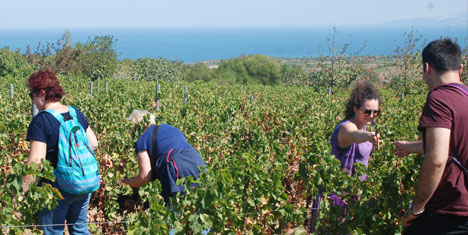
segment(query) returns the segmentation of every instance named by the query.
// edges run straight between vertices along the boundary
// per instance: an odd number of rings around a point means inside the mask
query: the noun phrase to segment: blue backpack
[[[60,123],[58,147],[58,154],[57,165],[54,171],[58,185],[65,191],[71,194],[86,194],[96,191],[100,186],[100,178],[101,180],[99,169],[94,152],[90,147],[89,141],[87,137],[86,132],[79,122],[74,108],[68,107],[71,119],[65,121],[63,115],[56,111],[49,109],[44,111],[53,115]]]

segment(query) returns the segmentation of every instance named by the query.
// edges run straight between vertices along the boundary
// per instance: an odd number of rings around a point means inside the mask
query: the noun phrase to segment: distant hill
[[[388,26],[466,26],[468,31],[468,12],[464,12],[454,16],[446,17],[423,18],[404,19],[392,21],[381,24],[379,25]]]

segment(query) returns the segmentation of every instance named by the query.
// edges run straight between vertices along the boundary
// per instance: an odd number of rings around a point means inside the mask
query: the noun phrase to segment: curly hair
[[[355,114],[354,109],[354,107],[361,108],[364,103],[367,100],[374,100],[372,99],[378,100],[381,104],[379,95],[380,96],[378,92],[370,82],[366,81],[362,81],[362,82],[357,83],[353,90],[352,91],[350,97],[347,102],[345,108],[345,118],[348,119],[352,118]]]
[[[45,100],[48,102],[56,102],[60,101],[65,94],[65,92],[61,86],[57,77],[55,73],[51,71],[47,70],[40,70],[30,76],[27,82],[27,86],[31,91],[33,93],[41,91],[45,91]]]

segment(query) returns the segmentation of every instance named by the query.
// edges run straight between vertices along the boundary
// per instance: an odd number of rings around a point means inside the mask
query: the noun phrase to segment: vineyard
[[[330,153],[329,139],[334,127],[343,117],[344,104],[349,95],[347,91],[329,95],[328,91],[315,91],[308,87],[218,85],[213,83],[187,84],[161,82],[160,107],[156,110],[154,81],[108,80],[108,92],[104,88],[104,83],[94,84],[94,89],[101,88],[91,96],[89,80],[84,80],[61,77],[61,83],[67,93],[63,100],[64,104],[76,106],[85,114],[99,141],[97,156],[103,178],[101,188],[93,194],[89,212],[89,228],[93,234],[167,234],[173,228],[176,234],[197,234],[206,229],[215,234],[279,234],[306,233],[309,229],[309,216],[314,209],[311,203],[320,188],[324,195],[347,191],[349,213],[345,214],[342,208],[332,207],[328,198],[322,201],[316,226],[317,233],[392,234],[401,232],[401,217],[411,200],[422,157],[414,155],[400,159],[393,154],[392,140],[413,140],[417,138],[417,124],[426,93],[423,87],[415,88],[402,99],[399,93],[387,88],[380,88],[384,101],[381,114],[370,130],[378,129],[383,141],[380,151],[372,153],[367,171],[359,164],[360,174],[351,177],[340,171],[340,163]],[[33,186],[24,201],[17,203],[17,198],[21,193],[21,179],[24,174],[32,173],[37,177],[53,178],[51,166],[45,163],[42,173],[37,165],[26,166],[29,144],[25,139],[27,127],[32,118],[31,105],[26,86],[26,78],[5,78],[0,81],[0,185],[0,224],[2,233],[18,234],[27,231],[39,232],[38,227],[22,227],[37,224],[37,211],[46,206],[53,207],[59,195],[53,188]],[[208,167],[197,180],[202,186],[189,190],[174,201],[172,211],[165,207],[160,192],[160,183],[155,181],[134,191],[128,186],[117,184],[121,178],[136,174],[138,167],[133,147],[139,134],[133,123],[125,119],[133,109],[145,109],[156,114],[158,123],[168,123],[180,129],[206,162]],[[188,86],[188,100],[184,105],[184,86]],[[366,181],[359,180],[359,175],[365,173],[369,176]],[[14,84],[14,95],[10,96],[9,83]],[[362,200],[352,200],[352,195],[359,195]],[[184,184],[190,184],[193,179],[186,179]]]

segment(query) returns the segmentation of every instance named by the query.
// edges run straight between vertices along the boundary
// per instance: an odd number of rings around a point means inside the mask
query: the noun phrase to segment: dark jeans
[[[404,229],[403,235],[422,234],[429,234],[427,235],[436,234],[444,234],[448,235],[455,234],[468,234],[468,217],[445,215],[427,213],[423,213],[420,218],[416,219],[411,226]]]

